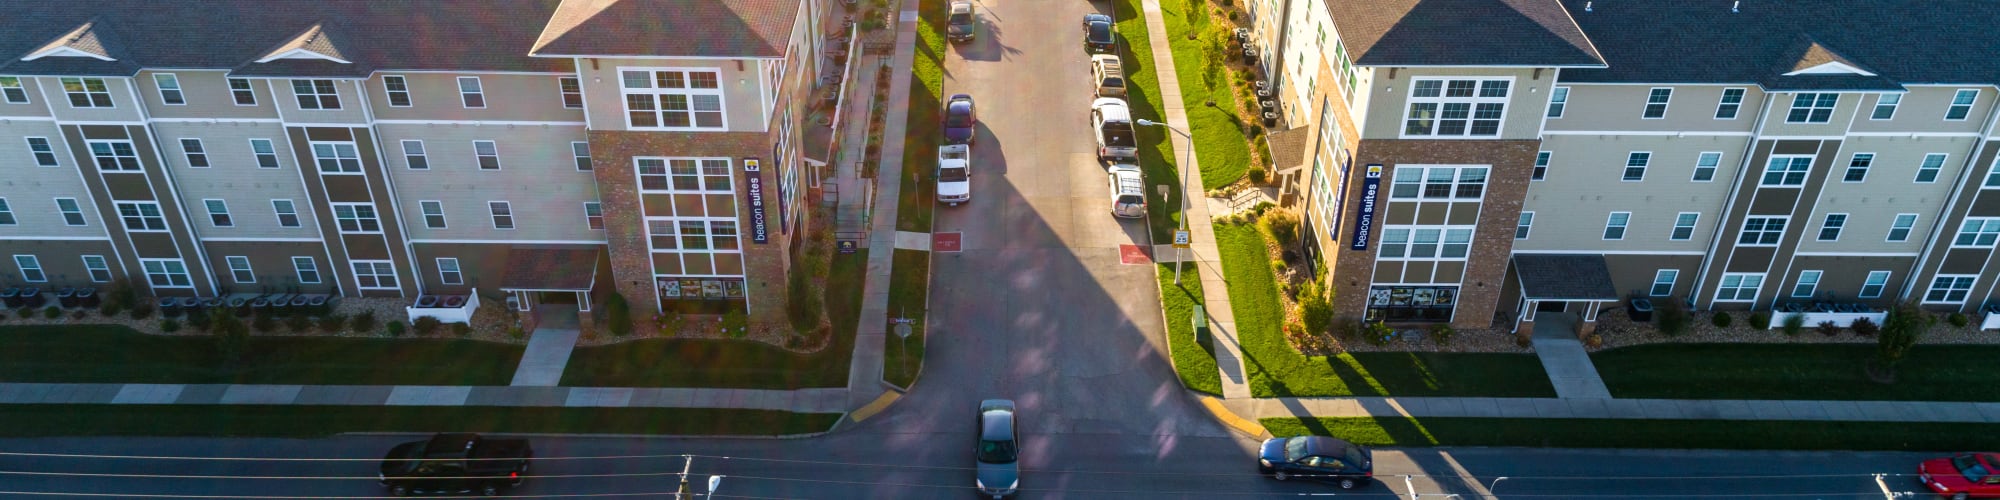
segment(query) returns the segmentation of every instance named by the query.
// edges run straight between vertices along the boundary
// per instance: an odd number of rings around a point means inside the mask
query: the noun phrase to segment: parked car
[[[491,496],[520,485],[534,454],[528,440],[484,438],[471,433],[439,433],[426,440],[402,443],[389,451],[380,465],[379,482],[397,496],[416,494],[477,494]]]
[[[947,144],[971,144],[974,139],[977,118],[973,98],[967,94],[955,94],[950,97],[945,107],[944,128],[945,139]]]
[[[1124,100],[1115,98],[1104,97],[1093,100],[1091,115],[1093,131],[1098,145],[1098,161],[1115,161],[1122,160],[1136,162],[1138,151],[1133,121],[1129,108]]]
[[[1964,500],[1974,498],[2000,498],[2000,453],[1962,453],[1948,457],[1934,459],[1921,462],[1918,468],[1919,478],[1922,484],[1936,494],[1956,500]]]
[[[1372,452],[1367,448],[1335,438],[1322,436],[1302,436],[1267,440],[1262,444],[1258,466],[1259,472],[1280,481],[1297,478],[1319,481],[1337,485],[1343,489],[1352,489],[1363,485],[1372,478]]]
[[[949,4],[949,14],[947,28],[948,38],[954,42],[961,42],[973,40],[976,32],[976,20],[971,1],[954,1]]]
[[[999,399],[990,399],[980,402],[977,418],[978,437],[975,449],[976,470],[975,485],[980,493],[998,499],[1014,494],[1019,487],[1018,453],[1019,445],[1015,405],[1011,400]]]
[[[1116,35],[1114,29],[1114,22],[1111,17],[1103,14],[1091,13],[1084,17],[1082,24],[1087,50],[1093,53],[1114,53],[1116,49]]]
[[[1126,96],[1126,87],[1125,80],[1122,74],[1122,65],[1118,56],[1107,54],[1092,55],[1092,84],[1095,95],[1099,97],[1117,97],[1122,98]]]
[[[970,200],[970,177],[971,173],[970,146],[962,144],[939,146],[938,152],[936,200],[954,206]]]
[[[1114,164],[1107,171],[1111,211],[1114,216],[1124,218],[1135,218],[1147,216],[1143,179],[1140,167],[1128,164]]]

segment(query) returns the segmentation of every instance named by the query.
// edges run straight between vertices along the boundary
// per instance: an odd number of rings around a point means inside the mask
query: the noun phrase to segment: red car
[[[1951,457],[1934,459],[1920,463],[1918,472],[1922,483],[1933,492],[1957,500],[1973,498],[2000,498],[2000,453],[1962,453]]]

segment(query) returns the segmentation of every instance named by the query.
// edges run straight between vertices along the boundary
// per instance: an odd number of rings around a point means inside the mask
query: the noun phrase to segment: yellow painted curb
[[[892,391],[887,391],[876,400],[853,412],[848,416],[852,421],[858,423],[863,421],[881,412],[900,397],[900,393]]]
[[[1206,409],[1226,425],[1238,431],[1254,437],[1264,436],[1267,430],[1255,421],[1245,419],[1228,410],[1219,399],[1202,395],[1201,402]]]

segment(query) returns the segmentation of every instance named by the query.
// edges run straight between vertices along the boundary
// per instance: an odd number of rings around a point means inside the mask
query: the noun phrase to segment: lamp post
[[[1164,128],[1180,135],[1186,139],[1186,147],[1180,149],[1184,149],[1184,161],[1176,166],[1182,173],[1179,187],[1182,193],[1180,206],[1181,224],[1180,231],[1188,231],[1187,209],[1188,203],[1185,196],[1185,186],[1192,156],[1192,138],[1189,133],[1173,127],[1165,123],[1140,118],[1136,123],[1143,126],[1155,126]],[[1181,285],[1181,271],[1182,265],[1181,250],[1177,245],[1176,250],[1175,285]]]
[[[708,488],[705,496],[712,499],[725,476],[721,475],[710,475],[707,481]]]

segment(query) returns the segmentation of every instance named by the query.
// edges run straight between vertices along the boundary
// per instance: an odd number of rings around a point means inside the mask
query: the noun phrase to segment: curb
[[[881,413],[903,396],[899,393],[891,391],[885,392],[874,401],[847,414],[845,420],[851,420],[857,424]]]
[[[1225,407],[1220,400],[1209,396],[1202,396],[1200,399],[1202,404],[1210,413],[1227,426],[1238,432],[1254,438],[1263,438],[1269,435],[1268,431],[1260,424],[1254,421],[1245,419],[1239,416]]]

